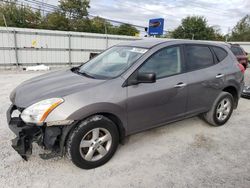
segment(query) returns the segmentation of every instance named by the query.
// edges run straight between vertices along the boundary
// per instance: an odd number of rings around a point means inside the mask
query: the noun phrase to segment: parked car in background
[[[233,53],[236,57],[239,62],[239,63],[243,65],[246,70],[248,66],[248,53],[244,51],[244,49],[237,44],[230,44],[230,49],[231,49]]]
[[[248,52],[248,68],[250,65],[250,54]]]
[[[7,113],[7,119],[10,129],[17,135],[12,144],[13,148],[26,160],[31,153],[32,147],[32,142],[36,142],[41,146],[52,151],[51,155],[42,155],[43,159],[59,155],[63,155],[65,150],[76,166],[86,169],[94,168],[104,164],[113,156],[119,143],[123,141],[126,136],[193,116],[199,115],[208,123],[213,126],[223,126],[229,119],[233,111],[237,106],[244,84],[244,75],[240,69],[239,64],[230,49],[223,44],[209,42],[182,40],[147,39],[119,44],[105,51],[81,66],[66,70],[54,72],[36,77],[22,83],[10,95],[11,105]]]
[[[240,95],[244,98],[250,99],[250,86],[245,86],[242,92],[242,95]]]

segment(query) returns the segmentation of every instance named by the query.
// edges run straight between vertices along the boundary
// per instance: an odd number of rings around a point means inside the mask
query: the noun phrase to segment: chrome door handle
[[[176,88],[181,88],[186,86],[188,84],[182,83],[178,83],[178,84],[173,87]]]
[[[224,76],[224,74],[219,74],[215,77],[218,78],[220,78]]]

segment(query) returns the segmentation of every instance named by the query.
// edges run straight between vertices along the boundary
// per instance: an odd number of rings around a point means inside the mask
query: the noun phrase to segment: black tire
[[[204,120],[208,123],[213,126],[221,126],[225,124],[229,119],[230,118],[234,108],[234,99],[232,95],[230,93],[226,92],[221,92],[220,94],[215,101],[212,107],[208,112],[203,114],[202,116]],[[219,120],[219,118],[217,116],[217,109],[219,104],[220,106],[221,101],[225,99],[228,99],[230,101],[231,105],[230,111],[229,112],[227,116],[224,120]]]
[[[85,120],[78,125],[70,134],[68,138],[66,147],[67,151],[69,157],[76,166],[83,169],[90,169],[98,167],[104,164],[111,159],[115,152],[118,146],[119,142],[119,133],[116,125],[109,119],[101,115],[96,115]],[[82,139],[87,133],[96,128],[104,129],[108,130],[111,136],[111,144],[110,148],[106,154],[100,159],[95,161],[88,161],[83,158],[81,154],[80,147],[80,143]]]

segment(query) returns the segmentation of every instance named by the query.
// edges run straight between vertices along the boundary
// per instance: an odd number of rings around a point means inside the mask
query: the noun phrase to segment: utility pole
[[[107,27],[106,22],[105,20],[104,26],[106,39],[106,50],[108,47],[108,38]]]
[[[6,19],[4,14],[2,14],[4,22],[6,28],[7,30],[7,24]]]
[[[231,31],[230,27],[228,27],[228,31],[226,37],[226,42],[228,42],[228,40],[230,33],[230,29]]]
[[[45,16],[44,7],[44,0],[42,0],[42,5],[43,17]]]

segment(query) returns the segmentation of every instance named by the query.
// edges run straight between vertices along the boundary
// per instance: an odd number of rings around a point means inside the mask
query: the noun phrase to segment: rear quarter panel
[[[226,73],[225,80],[225,87],[232,86],[236,88],[238,95],[239,98],[240,96],[244,86],[244,74],[243,74],[238,66],[238,61],[236,57],[235,58],[234,54],[229,50],[228,49],[229,57],[231,60],[232,61],[224,62],[223,61],[223,66],[225,66],[227,74]]]

